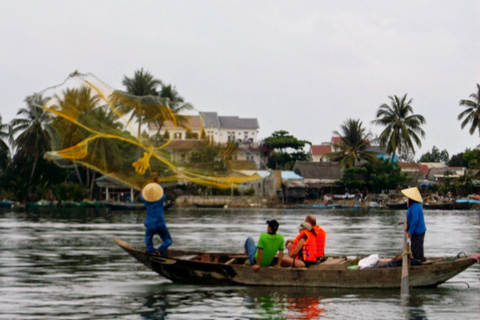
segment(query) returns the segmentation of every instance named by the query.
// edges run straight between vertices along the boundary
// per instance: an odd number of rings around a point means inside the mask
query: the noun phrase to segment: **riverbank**
[[[176,199],[175,204],[178,207],[190,207],[195,206],[214,207],[223,205],[228,208],[295,208],[299,207],[299,203],[283,203],[277,199],[269,199],[264,197],[246,196],[198,196],[184,195],[186,196],[181,196]],[[368,208],[368,202],[362,202],[356,199],[350,199],[346,200],[338,199],[340,200],[329,201],[329,205],[333,206]],[[304,207],[312,206],[312,208],[326,204],[323,200],[306,200],[300,204]]]

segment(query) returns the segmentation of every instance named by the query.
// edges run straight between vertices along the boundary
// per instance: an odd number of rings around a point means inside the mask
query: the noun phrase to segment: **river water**
[[[0,211],[0,319],[459,319],[478,319],[480,311],[480,265],[476,264],[451,280],[435,289],[411,289],[410,298],[401,300],[399,290],[354,290],[291,288],[202,286],[173,284],[140,264],[112,242],[117,237],[133,244],[142,244],[144,211],[128,212],[102,210],[56,209],[52,210],[26,212]],[[403,211],[386,211],[251,209],[172,209],[165,214],[175,249],[233,252],[243,252],[242,245],[248,235],[258,240],[258,235],[266,230],[265,220],[275,218],[281,223],[279,231],[286,238],[293,238],[297,231],[296,227],[307,214],[315,214],[318,222],[327,232],[326,255],[346,255],[367,254],[394,255],[402,252],[403,226],[397,224],[406,217]],[[480,211],[426,211],[427,234],[425,241],[426,256],[451,256],[464,252],[469,255],[480,251]]]

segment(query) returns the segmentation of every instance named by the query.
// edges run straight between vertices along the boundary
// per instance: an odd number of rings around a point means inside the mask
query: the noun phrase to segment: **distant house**
[[[231,155],[233,161],[244,161],[254,163],[257,169],[263,168],[265,161],[261,147],[257,144],[259,126],[257,118],[241,118],[237,116],[218,116],[218,112],[203,112],[198,115],[189,115],[184,117],[185,121],[179,124],[175,124],[171,121],[165,121],[160,128],[156,123],[149,123],[147,127],[147,133],[151,136],[158,135],[161,137],[167,137],[172,140],[206,139],[213,143],[217,143],[224,144],[228,142],[235,142],[239,148]]]
[[[327,155],[335,151],[334,145],[339,144],[341,138],[337,136],[332,136],[330,142],[324,142],[319,145],[312,145],[310,151],[310,162],[326,162],[330,161]],[[380,147],[379,145],[371,145],[368,151],[376,153],[378,158],[388,160],[392,159],[392,155],[387,153],[385,149]],[[397,156],[395,155],[393,159],[393,163],[397,162]]]
[[[218,116],[218,112],[202,112],[201,115],[207,139],[217,143],[238,142],[245,144],[256,144],[259,127],[258,120],[255,118],[240,118],[237,116]]]
[[[170,160],[179,163],[186,163],[192,161],[192,150],[197,149],[205,145],[200,140],[194,139],[190,139],[186,140],[174,140],[169,143],[164,149],[170,153]]]
[[[428,180],[435,181],[441,184],[445,183],[446,178],[447,179],[455,179],[460,177],[464,175],[468,168],[464,167],[450,167],[444,166],[446,167],[436,168],[431,168],[427,177]]]
[[[325,156],[329,154],[333,151],[331,144],[327,143],[326,144],[316,145],[312,145],[310,149],[310,161],[313,162],[325,162],[330,160]]]
[[[419,165],[413,162],[397,162],[397,164],[400,168],[402,173],[406,173],[408,177],[410,182],[415,183],[420,179],[424,179],[426,177],[425,173],[421,171]]]
[[[293,171],[281,171],[281,190],[278,190],[278,196],[285,202],[290,203],[294,203],[303,202],[306,196],[306,186],[304,180],[304,178]]]
[[[336,193],[337,191],[342,192],[341,187],[337,182],[342,176],[342,171],[337,162],[315,162],[297,161],[294,166],[293,171],[304,178],[304,182],[310,197],[320,199],[325,193]]]

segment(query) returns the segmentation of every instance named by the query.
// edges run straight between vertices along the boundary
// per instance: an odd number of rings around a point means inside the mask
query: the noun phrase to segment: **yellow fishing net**
[[[46,153],[45,157],[61,165],[76,163],[97,171],[122,182],[136,189],[141,189],[146,183],[156,179],[159,183],[174,182],[189,182],[213,188],[231,188],[259,176],[249,177],[234,175],[228,161],[236,150],[235,144],[215,144],[205,136],[205,120],[200,112],[192,109],[185,112],[177,107],[168,99],[157,96],[135,96],[113,89],[92,74],[80,74],[76,72],[68,77],[62,84],[48,88],[38,94],[49,99],[41,107],[52,114],[50,125],[57,131],[57,137],[53,143],[53,151]]]

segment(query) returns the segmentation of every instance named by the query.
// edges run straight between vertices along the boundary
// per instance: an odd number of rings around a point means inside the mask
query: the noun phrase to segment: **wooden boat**
[[[386,204],[387,208],[396,210],[400,210],[407,209],[407,203],[405,202],[397,203],[391,202],[387,202]]]
[[[471,203],[467,202],[456,202],[454,203],[453,204],[453,209],[456,210],[468,210],[472,208],[474,206]]]
[[[200,284],[227,285],[278,286],[337,288],[400,288],[402,267],[361,269],[351,269],[353,265],[357,263],[359,257],[352,259],[345,257],[332,257],[321,263],[307,268],[260,268],[256,273],[245,262],[249,260],[245,254],[191,252],[175,250],[169,250],[169,257],[160,257],[146,253],[144,248],[137,248],[122,240],[114,239],[115,243],[140,262],[157,273],[174,282]],[[453,277],[478,261],[472,258],[463,257],[450,259],[442,258],[427,260],[422,266],[409,266],[409,279],[411,287],[435,287]]]
[[[195,206],[199,208],[224,208],[226,204],[224,203],[218,204],[212,203],[214,204],[202,203],[194,203]]]

